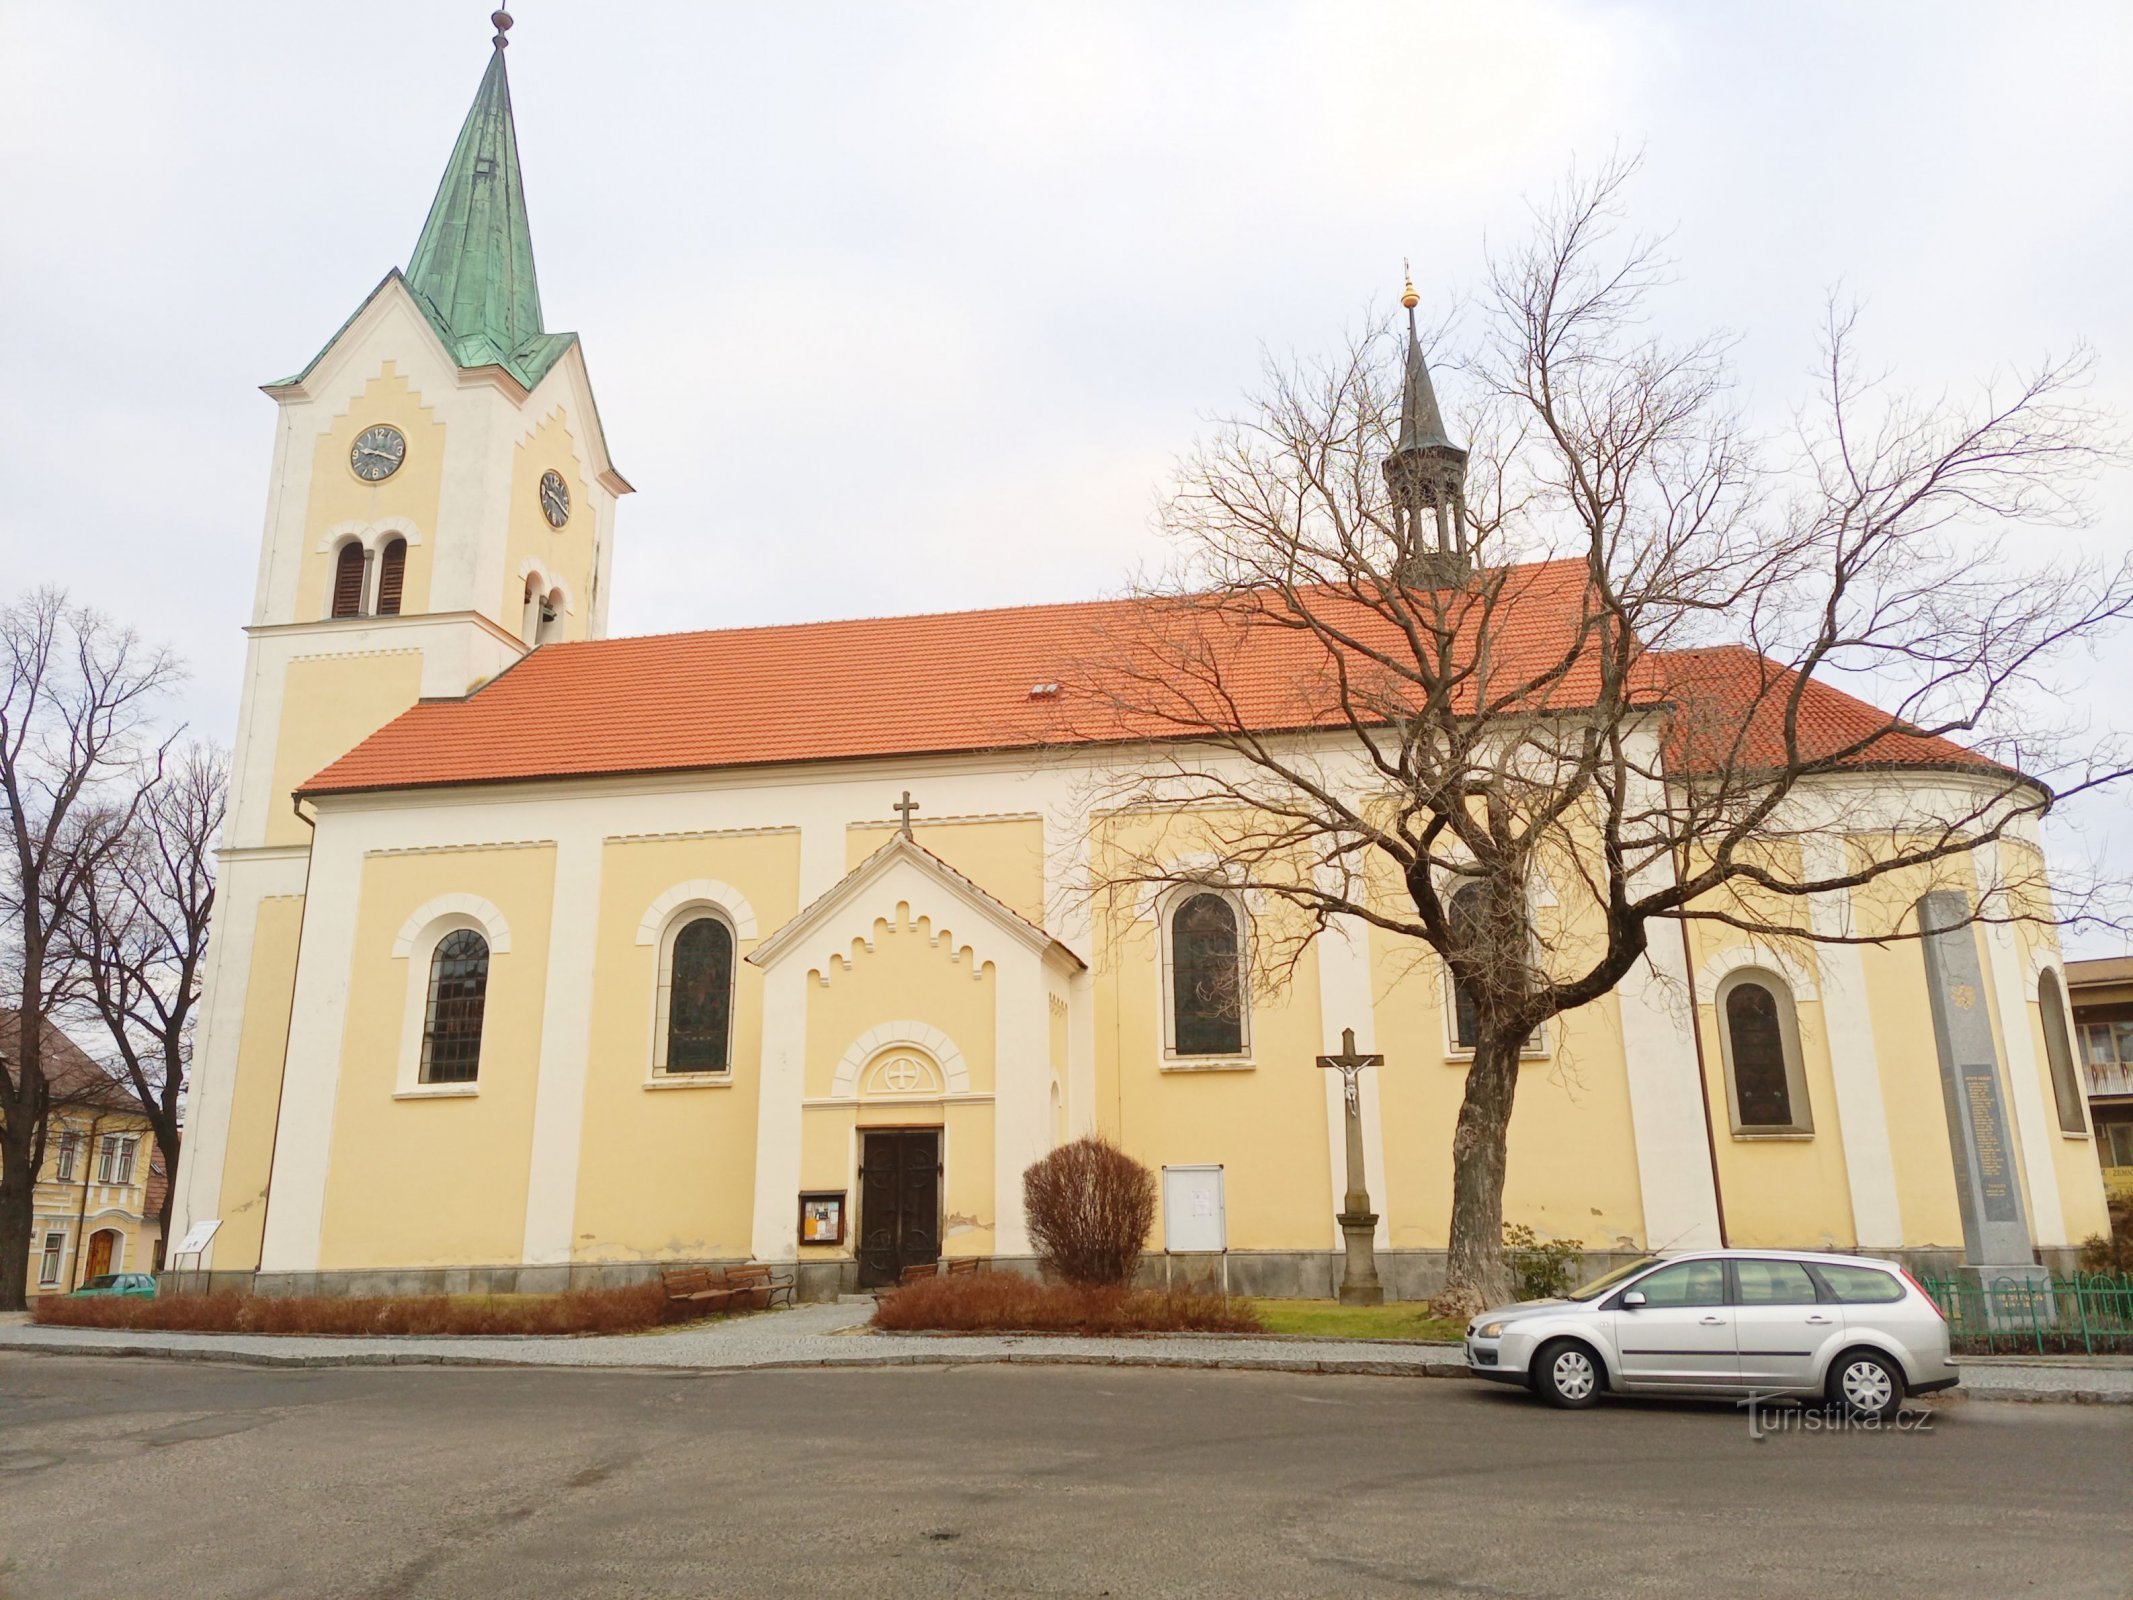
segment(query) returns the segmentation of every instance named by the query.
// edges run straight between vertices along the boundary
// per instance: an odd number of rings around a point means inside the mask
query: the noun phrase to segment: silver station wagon
[[[1829,1400],[1859,1417],[1892,1418],[1907,1396],[1951,1388],[1958,1382],[1944,1317],[1914,1279],[1894,1265],[1853,1256],[1725,1250],[1644,1259],[1616,1269],[1561,1298],[1526,1302],[1483,1312],[1465,1330],[1468,1371],[1480,1378],[1529,1386],[1541,1398],[1561,1407],[1587,1407],[1609,1392],[1738,1397],[1749,1394]]]

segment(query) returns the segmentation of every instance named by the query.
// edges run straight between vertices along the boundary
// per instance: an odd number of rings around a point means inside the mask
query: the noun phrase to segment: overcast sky
[[[2086,338],[2101,350],[2104,396],[2133,414],[2133,5],[1951,4],[973,5],[601,4],[524,0],[508,55],[547,325],[582,333],[615,460],[640,491],[621,505],[610,627],[628,633],[1095,596],[1159,553],[1150,508],[1174,456],[1253,381],[1263,351],[1318,351],[1391,297],[1407,255],[1428,308],[1449,307],[1573,159],[1641,149],[1635,220],[1672,234],[1680,278],[1660,311],[1671,330],[1738,329],[1740,373],[1753,413],[1775,424],[1803,389],[1822,297],[1835,284],[1866,300],[1866,348],[1916,384],[1956,383]],[[231,736],[275,410],[256,386],[299,367],[411,247],[488,53],[487,3],[436,0],[129,6],[0,0],[0,241],[3,588],[50,581],[177,644],[194,666],[181,711],[214,738]],[[2085,687],[2096,728],[2133,729],[2133,641],[2120,641]],[[2132,832],[2124,799],[2057,822],[2053,847],[2070,865]],[[2104,483],[2091,548],[2121,550],[2133,539],[2133,483]]]

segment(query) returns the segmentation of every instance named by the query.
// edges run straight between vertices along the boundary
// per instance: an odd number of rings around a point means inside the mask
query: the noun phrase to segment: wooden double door
[[[941,1128],[900,1128],[861,1130],[858,1280],[862,1288],[895,1284],[906,1266],[933,1263],[940,1258]]]

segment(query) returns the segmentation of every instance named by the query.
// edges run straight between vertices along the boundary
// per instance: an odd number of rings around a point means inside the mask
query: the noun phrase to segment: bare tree
[[[177,1173],[183,1103],[215,892],[213,857],[227,800],[228,763],[225,751],[195,743],[169,757],[163,776],[85,886],[69,929],[82,976],[84,1003],[103,1023],[133,1096],[153,1129],[166,1174]],[[166,1246],[174,1185],[166,1183],[157,1220]]]
[[[0,826],[6,830],[0,870],[0,998],[16,1012],[15,1050],[0,1062],[0,1311],[25,1305],[35,1180],[41,1162],[50,1096],[44,1065],[47,1023],[82,994],[82,977],[66,934],[92,878],[129,827],[154,779],[162,748],[149,723],[158,697],[179,675],[176,658],[47,588],[0,609]]]
[[[1370,925],[1449,974],[1472,1058],[1453,1138],[1454,1189],[1443,1312],[1460,1315],[1511,1294],[1501,1247],[1507,1144],[1523,1049],[1544,1024],[1614,991],[1669,924],[1711,918],[1770,941],[1917,937],[1909,903],[1849,929],[1817,925],[1809,899],[1961,870],[1971,918],[2068,918],[2091,910],[2050,896],[2034,821],[2058,798],[2124,777],[2119,751],[2076,746],[2036,714],[2051,667],[2133,607],[2133,571],[2124,560],[2046,560],[2005,532],[2078,523],[2081,479],[2118,453],[2112,422],[2081,401],[2085,352],[1988,385],[1975,398],[1917,401],[1859,374],[1850,316],[1830,315],[1821,381],[1786,439],[1753,438],[1734,407],[1723,339],[1670,344],[1647,326],[1665,271],[1652,246],[1615,235],[1628,164],[1615,162],[1539,207],[1531,240],[1495,262],[1473,315],[1482,332],[1453,364],[1470,396],[1463,449],[1447,437],[1409,306],[1404,346],[1381,324],[1323,366],[1271,367],[1264,394],[1188,456],[1163,514],[1178,560],[1062,692],[1062,736],[1121,748],[1086,800],[1092,812],[1130,818],[1098,853],[1098,892],[1219,878],[1287,912],[1261,919],[1258,972],[1278,977],[1336,917]],[[1884,712],[1835,690],[1835,677],[1871,684]],[[1936,780],[1890,783],[1888,768]]]

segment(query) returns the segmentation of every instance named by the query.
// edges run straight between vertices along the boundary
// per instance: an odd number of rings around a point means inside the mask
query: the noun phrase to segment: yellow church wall
[[[2061,1200],[2068,1240],[2077,1243],[2093,1235],[2109,1235],[2108,1202],[2092,1133],[2086,1130],[2092,1116],[2087,1110],[2078,1031],[2065,1002],[2062,971],[2062,1008],[2077,1084],[2084,1089],[2084,1132],[2076,1136],[2061,1129],[2057,1114],[2057,1090],[2053,1082],[2037,982],[2031,976],[2041,959],[2059,956],[2057,939],[2047,924],[2028,922],[2015,924],[2016,946],[2024,975],[2025,1009],[2042,1102],[2049,1117],[2056,1182]],[[2024,907],[2028,914],[2049,917],[2049,903],[2031,903]],[[2041,873],[2042,863],[2033,859],[2023,864]]]
[[[352,655],[299,657],[289,663],[284,680],[274,762],[273,797],[267,811],[265,839],[268,844],[308,844],[311,829],[296,816],[290,798],[299,786],[395,717],[413,706],[421,693],[422,655],[411,650]]]
[[[353,403],[317,441],[305,524],[307,535],[301,559],[297,611],[299,621],[328,616],[337,550],[316,548],[329,530],[352,524],[368,527],[390,517],[407,518],[419,532],[421,542],[409,541],[403,580],[402,614],[428,610],[432,554],[436,543],[443,476],[445,426],[421,400],[393,362],[386,361]],[[366,428],[384,423],[398,428],[408,443],[402,465],[389,477],[374,484],[357,477],[349,462],[354,441]]]
[[[1812,1133],[1802,1135],[1733,1133],[1722,1025],[1712,987],[1699,983],[1697,1020],[1709,1115],[1729,1244],[1742,1248],[1853,1248],[1858,1242],[1827,1030],[1818,988],[1805,993],[1789,982]],[[1740,932],[1722,924],[1700,923],[1690,925],[1690,951],[1699,972],[1717,957],[1745,950]],[[1786,980],[1785,970],[1768,950],[1756,952],[1752,964]],[[1812,963],[1812,946],[1791,943],[1781,953]],[[1780,915],[1787,908],[1775,904],[1757,907],[1756,915]]]
[[[304,905],[300,895],[263,898],[257,903],[220,1186],[221,1228],[213,1241],[217,1270],[254,1270],[259,1264]]]
[[[517,1261],[522,1253],[554,882],[555,850],[539,845],[428,851],[368,858],[364,865],[321,1230],[319,1266],[323,1269],[489,1265]],[[472,894],[496,907],[511,931],[510,949],[492,954],[476,1093],[469,1095],[398,1095],[409,984],[427,984],[420,960],[393,956],[393,944],[408,917],[442,894]]]
[[[838,1064],[855,1039],[891,1020],[910,1020],[938,1029],[954,1041],[968,1068],[970,1093],[994,1090],[996,979],[990,963],[982,963],[974,975],[967,957],[957,956],[969,939],[991,931],[950,929],[944,942],[924,917],[911,921],[907,907],[899,906],[895,921],[876,918],[872,951],[855,940],[848,965],[834,961],[827,985],[809,980],[804,1081],[807,1098],[829,1097]]]
[[[578,467],[572,432],[560,406],[542,420],[514,450],[504,585],[499,615],[507,630],[520,633],[525,591],[524,565],[532,560],[553,587],[560,582],[569,596],[570,612],[561,618],[560,640],[581,640],[588,637],[593,611],[595,513]],[[551,526],[541,507],[538,494],[541,477],[551,468],[561,475],[569,491],[570,515],[561,530]]]
[[[1045,927],[1044,880],[1044,832],[1041,817],[1015,817],[928,823],[916,819],[913,830],[916,841],[1033,924]],[[847,829],[847,871],[857,866],[887,842],[895,830],[882,826],[852,826]]]
[[[590,1036],[576,1194],[574,1260],[744,1258],[751,1253],[763,1011],[763,978],[745,957],[798,909],[799,834],[787,831],[673,839],[609,840],[604,844]],[[713,880],[736,888],[755,913],[757,938],[736,937],[731,1079],[677,1078],[662,1081],[679,1087],[649,1087],[653,1073],[660,946],[636,942],[647,909],[675,884]]]

